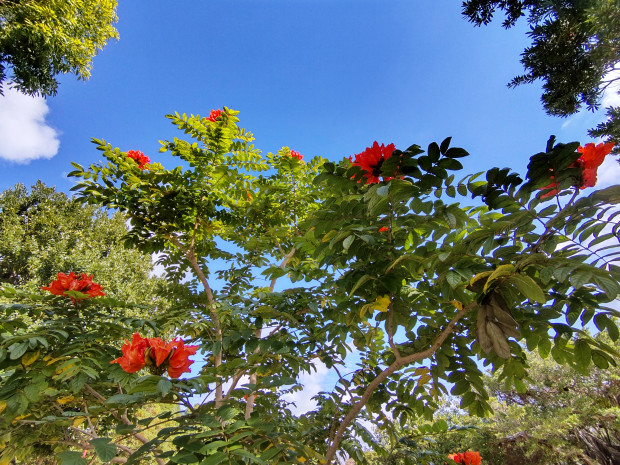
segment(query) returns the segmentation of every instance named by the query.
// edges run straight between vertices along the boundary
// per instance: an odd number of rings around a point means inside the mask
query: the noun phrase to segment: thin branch
[[[356,417],[369,400],[376,388],[392,374],[404,366],[414,362],[426,359],[436,352],[443,343],[452,332],[455,325],[467,312],[477,305],[476,302],[472,302],[459,311],[440,334],[430,348],[395,360],[389,367],[384,370],[374,379],[369,383],[359,401],[354,404],[341,423],[331,444],[326,454],[326,465],[330,465],[334,458],[348,426]]]
[[[207,279],[199,265],[194,252],[193,248],[187,249],[183,246],[176,236],[170,234],[168,237],[173,244],[179,248],[185,255],[203,286],[208,300],[208,304],[207,309],[211,316],[215,334],[216,341],[221,343],[223,339],[223,335],[219,318],[213,307],[215,300]],[[217,374],[218,380],[216,383],[215,404],[216,408],[222,407],[223,392],[221,376]],[[222,365],[222,352],[221,351],[214,355],[214,364],[216,368]]]
[[[386,324],[386,329],[388,336],[388,341],[391,348],[395,356],[396,360],[402,358],[400,353],[395,343],[393,338],[394,334],[393,321],[393,306],[392,297],[390,294],[390,302],[388,310],[388,316]]]
[[[93,389],[87,382],[84,386],[85,389],[98,400],[103,403],[106,401],[106,398]],[[117,411],[111,410],[110,412],[113,417],[121,421],[127,425],[132,425],[132,423],[127,417],[126,413],[119,415]],[[131,432],[130,434],[135,438],[144,444],[147,444],[149,441],[146,437],[141,434],[137,432]],[[165,463],[161,458],[154,457],[158,465],[164,465]]]
[[[69,426],[68,428],[73,431],[80,433],[92,439],[98,438],[99,436],[81,429],[73,426]],[[135,452],[134,450],[128,447],[121,444],[115,443],[114,443],[118,448],[131,455]]]
[[[290,253],[286,254],[279,266],[282,270],[286,266],[295,253],[296,251],[295,247],[294,247],[288,252]],[[276,282],[278,278],[274,278],[271,280],[270,287],[270,292],[273,292],[275,287]]]

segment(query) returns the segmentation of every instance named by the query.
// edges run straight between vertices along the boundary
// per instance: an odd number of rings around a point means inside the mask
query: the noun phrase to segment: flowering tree
[[[454,180],[467,151],[450,146],[451,140],[398,150],[393,145],[377,144],[337,164],[318,158],[308,160],[289,147],[263,157],[253,145],[253,135],[238,126],[237,112],[224,108],[204,117],[174,114],[167,117],[192,140],[163,141],[161,150],[181,159],[183,165],[170,170],[136,150],[124,152],[102,141],[94,141],[108,161],[85,168],[74,163],[79,199],[122,211],[132,223],[125,242],[145,252],[157,254],[174,291],[170,308],[145,309],[143,319],[118,317],[127,304],[78,290],[56,296],[27,295],[11,287],[4,288],[1,346],[0,432],[3,443],[0,463],[42,450],[55,452],[65,464],[82,464],[93,459],[130,464],[146,460],[162,463],[333,463],[341,453],[364,461],[362,442],[368,436],[364,419],[385,427],[417,417],[431,418],[439,398],[449,392],[461,398],[461,407],[478,416],[491,410],[481,373],[482,364],[500,373],[506,384],[523,392],[528,371],[525,347],[582,370],[614,364],[615,350],[581,328],[591,322],[617,339],[616,311],[609,305],[620,292],[619,244],[616,205],[620,200],[620,185],[579,196],[595,174],[589,153],[602,154],[607,148],[548,143],[546,151],[532,156],[525,181],[507,169],[492,168],[481,181],[478,174]],[[284,395],[300,389],[299,374],[314,370],[320,362],[335,373],[335,387],[318,395],[314,411],[294,415]],[[182,408],[144,417],[144,405],[165,403]],[[342,369],[353,351],[360,359],[351,373]],[[171,343],[160,338],[161,334],[175,334]]]

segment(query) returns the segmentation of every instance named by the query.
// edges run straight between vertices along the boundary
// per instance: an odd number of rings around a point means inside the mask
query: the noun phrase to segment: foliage
[[[92,59],[106,44],[112,38],[117,38],[118,34],[113,25],[116,20],[117,0],[45,0],[5,0],[0,2],[0,94],[2,94],[2,86],[7,83],[25,94],[48,96],[56,94],[58,86],[57,75],[71,73],[81,79],[89,79],[92,63]]]
[[[49,284],[55,279],[58,272],[70,272],[94,274],[98,283],[102,284],[109,296],[123,299],[130,302],[154,305],[159,303],[156,293],[159,280],[148,276],[152,269],[151,256],[123,247],[123,239],[127,232],[126,219],[118,212],[109,217],[105,211],[89,206],[83,206],[39,181],[29,191],[21,184],[0,193],[0,283],[7,283],[33,291]]]
[[[620,249],[616,205],[620,200],[620,185],[579,196],[584,174],[578,165],[578,143],[556,144],[551,138],[545,151],[531,157],[525,182],[507,169],[493,168],[486,173],[455,179],[467,151],[451,146],[451,140],[384,153],[385,144],[337,164],[317,158],[310,160],[287,148],[263,156],[253,145],[254,135],[238,126],[237,112],[226,108],[205,118],[195,115],[167,115],[191,140],[162,141],[162,150],[181,160],[181,166],[169,170],[155,160],[147,164],[105,142],[94,141],[108,162],[86,168],[74,163],[77,196],[85,202],[119,210],[131,219],[125,243],[146,253],[157,253],[175,292],[169,306],[140,319],[109,317],[126,304],[103,296],[71,304],[68,298],[24,294],[6,286],[0,345],[3,349],[0,401],[5,404],[0,430],[6,442],[1,457],[6,460],[39,447],[54,451],[67,463],[84,463],[79,456],[136,463],[149,457],[157,462],[215,464],[333,462],[340,453],[365,461],[360,439],[373,444],[365,420],[387,428],[388,415],[401,426],[418,417],[430,420],[447,392],[460,398],[460,407],[475,415],[489,414],[492,408],[481,365],[491,367],[509,387],[524,393],[530,365],[524,345],[584,373],[593,366],[615,366],[616,350],[603,340],[593,339],[581,326],[591,322],[617,341],[616,311],[607,305],[620,293]],[[151,341],[164,330],[199,348],[204,361],[190,376],[175,380],[159,374],[126,373],[112,361],[120,357],[120,344],[136,332]],[[336,387],[317,396],[315,410],[293,415],[285,394],[301,390],[300,374],[315,371],[320,362],[336,374]],[[138,421],[136,414],[146,405],[163,402],[183,405],[180,411]],[[162,421],[173,423],[149,440],[144,433]],[[352,350],[360,357],[352,372],[342,371]],[[386,450],[378,444],[374,452],[385,458]]]
[[[551,115],[566,116],[575,113],[584,107],[590,110],[598,109],[603,90],[617,87],[620,80],[617,74],[620,60],[620,5],[617,0],[552,1],[530,0],[468,0],[463,2],[463,14],[477,26],[490,23],[496,10],[505,11],[503,26],[507,28],[513,26],[519,18],[527,13],[530,27],[528,34],[533,43],[523,51],[521,62],[527,72],[513,79],[509,85],[513,87],[538,80],[543,80],[543,93],[541,99],[546,112]],[[603,137],[616,143],[615,153],[620,153],[620,134],[617,117],[618,107],[608,107],[607,112],[609,120],[590,131],[590,136]]]
[[[480,450],[484,464],[517,465],[525,460],[533,465],[606,464],[618,462],[620,446],[620,372],[617,366],[609,369],[594,368],[586,375],[558,365],[551,357],[543,358],[536,352],[528,352],[530,368],[525,392],[517,392],[512,386],[508,386],[496,376],[485,376],[485,385],[495,398],[493,402],[494,413],[490,417],[481,419],[465,415],[457,408],[446,405],[440,419],[433,424],[413,420],[402,429],[392,425],[389,436],[383,432],[382,438],[396,438],[388,460],[403,464],[402,459],[413,454],[439,455],[466,448]],[[613,345],[618,350],[618,340]]]

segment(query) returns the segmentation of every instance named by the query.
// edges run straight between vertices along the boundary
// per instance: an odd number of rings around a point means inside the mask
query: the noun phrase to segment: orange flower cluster
[[[135,160],[141,170],[148,168],[148,164],[150,163],[150,159],[147,155],[146,157],[143,152],[139,151],[129,150],[127,153],[127,157],[132,159]]]
[[[448,457],[457,463],[461,463],[465,465],[480,465],[482,458],[478,452],[472,451],[466,451],[465,453],[451,454]]]
[[[580,147],[576,150],[583,155],[570,166],[572,168],[580,168],[582,171],[582,177],[578,188],[583,189],[587,187],[594,187],[597,180],[597,169],[603,162],[605,158],[611,151],[615,144],[612,142],[608,143],[603,143],[596,145],[593,143],[589,143],[584,147]],[[559,192],[559,185],[553,181],[555,177],[551,176],[552,183],[540,189],[552,189],[540,197],[543,198],[550,196],[555,195]]]
[[[303,156],[298,152],[294,150],[291,150],[290,152],[290,156],[299,160],[300,161],[304,160],[303,159]]]
[[[142,338],[138,333],[134,333],[132,343],[125,339],[125,343],[121,348],[123,355],[109,363],[118,363],[125,372],[130,373],[134,373],[147,366],[155,374],[161,374],[167,369],[168,375],[173,378],[177,378],[182,374],[190,371],[190,366],[195,361],[189,360],[189,356],[195,354],[200,346],[185,346],[182,340],[178,339],[167,343],[159,338]]]
[[[221,115],[221,111],[220,109],[214,110],[212,109],[208,118],[205,118],[208,120],[212,122],[216,122],[217,118]]]
[[[102,291],[102,286],[92,281],[93,275],[87,275],[86,273],[82,273],[79,277],[74,272],[70,272],[68,276],[61,272],[57,274],[57,279],[53,281],[49,286],[40,289],[48,291],[54,295],[63,296],[66,291],[77,291],[88,295],[88,297],[77,299],[79,301],[89,298],[106,295]],[[76,300],[74,297],[70,297],[73,304],[76,304]]]
[[[371,184],[380,182],[381,171],[381,167],[384,162],[391,157],[395,148],[395,144],[390,144],[386,146],[383,144],[379,145],[376,140],[371,147],[366,148],[366,150],[359,154],[355,154],[355,161],[350,156],[349,159],[354,165],[358,166],[365,172],[364,177],[366,177],[366,184]],[[387,181],[393,179],[392,177],[383,177],[383,181]]]

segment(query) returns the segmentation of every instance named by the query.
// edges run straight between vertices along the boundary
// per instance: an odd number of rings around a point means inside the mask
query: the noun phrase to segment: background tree
[[[445,398],[434,422],[412,421],[401,427],[389,421],[386,428],[378,430],[378,436],[389,451],[386,461],[396,464],[411,463],[416,456],[443,455],[469,449],[480,452],[485,465],[518,465],[526,462],[535,465],[576,465],[580,464],[607,465],[618,463],[620,459],[620,372],[619,366],[592,368],[588,373],[560,366],[547,354],[543,357],[536,351],[528,353],[529,370],[525,392],[518,392],[497,375],[487,374],[483,380],[492,396],[493,414],[485,418],[472,417],[459,409],[455,399]],[[385,462],[386,457],[370,456],[375,463]],[[619,349],[617,340],[612,346]],[[598,337],[605,339],[605,335],[601,333]]]
[[[39,181],[29,190],[21,184],[0,193],[0,284],[6,283],[33,291],[49,284],[59,272],[70,272],[96,274],[98,283],[104,286],[106,294],[111,297],[122,298],[129,302],[154,305],[158,302],[156,291],[163,284],[162,280],[149,276],[152,270],[151,256],[134,249],[124,248],[123,241],[128,231],[125,217],[118,212],[109,217],[107,212],[94,206],[83,206]]]
[[[538,80],[543,80],[542,104],[549,115],[567,116],[575,113],[584,107],[593,111],[599,108],[603,91],[607,89],[620,93],[620,3],[616,0],[554,0],[550,1],[534,0],[469,0],[463,2],[463,14],[477,26],[485,25],[492,21],[496,9],[505,12],[503,26],[508,28],[514,25],[521,16],[529,15],[527,19],[531,29],[528,34],[533,43],[523,51],[521,62],[527,73],[516,77],[508,85],[512,87]],[[590,131],[590,135],[616,142],[615,152],[620,154],[620,127],[618,107],[608,107],[607,112],[608,120]]]
[[[112,38],[117,38],[118,34],[112,23],[117,21],[116,10],[117,0],[1,0],[0,5],[0,95],[4,85],[8,84],[26,94],[48,96],[55,95],[58,87],[57,75],[71,73],[81,79],[89,79],[92,63],[92,59],[106,44]]]

